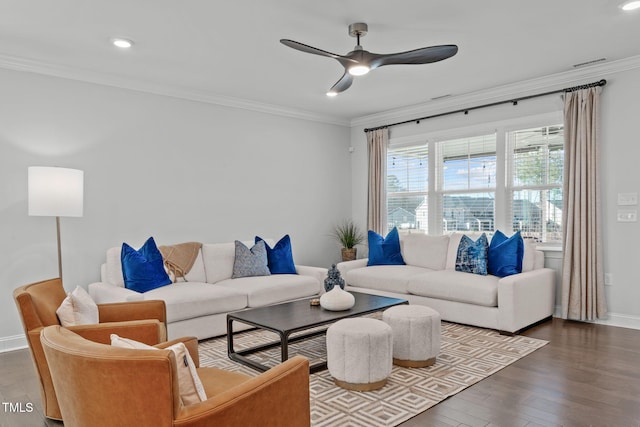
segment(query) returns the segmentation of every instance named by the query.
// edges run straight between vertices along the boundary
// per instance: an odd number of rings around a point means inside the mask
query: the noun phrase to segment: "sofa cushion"
[[[202,249],[200,249],[194,263],[189,271],[185,275],[184,280],[191,282],[206,282],[206,276],[204,266],[202,253]],[[178,280],[183,282],[183,279]]]
[[[237,292],[241,292],[246,295],[248,307],[255,307],[273,304],[311,296],[317,295],[321,286],[316,279],[310,276],[296,275],[272,275],[270,276],[261,276],[229,279],[218,282],[213,286],[225,289],[231,289]]]
[[[449,270],[441,270],[411,277],[408,281],[408,292],[415,295],[423,296],[433,298],[466,303],[491,307],[497,306],[498,302],[498,284],[499,278],[491,275],[484,276]]]
[[[504,277],[522,272],[522,262],[524,254],[524,242],[519,231],[508,238],[500,231],[497,229],[491,240],[488,252],[488,273],[500,277]]]
[[[543,268],[544,264],[544,254],[536,249],[537,243],[531,239],[524,239],[524,254],[522,264],[522,271],[524,272],[531,271],[535,269]]]
[[[449,243],[449,236],[445,235],[429,235],[421,233],[413,233],[402,235],[400,239],[402,254],[405,264],[437,270],[445,269],[447,257],[447,251]]]
[[[399,266],[397,265],[390,265],[388,266],[372,266],[354,269],[347,272],[345,278],[346,283],[351,286],[360,287],[398,293],[408,293],[407,286],[409,278],[432,270],[427,269],[410,265]]]
[[[384,238],[377,233],[371,230],[368,231],[368,247],[369,251],[368,256],[368,266],[383,265],[404,265],[405,263],[402,257],[398,231],[395,226]]]
[[[211,284],[199,282],[182,282],[152,290],[144,294],[145,300],[165,300],[168,323],[193,318],[243,309],[247,307],[247,296],[242,292],[233,289],[214,286]]]
[[[283,237],[272,247],[265,243],[268,265],[271,274],[297,274],[292,254],[292,250],[290,237],[288,234]],[[263,239],[257,235],[255,238],[255,243]]]
[[[122,272],[121,257],[121,247],[112,247],[107,250],[106,256],[105,271],[105,275],[102,279],[108,283],[121,287],[124,287],[124,280]]]
[[[202,249],[203,260],[207,281],[209,283],[215,283],[219,281],[232,278],[233,268],[235,257],[235,244],[231,242],[229,243],[203,244]]]
[[[126,288],[142,293],[157,288],[171,284],[171,280],[165,270],[162,256],[155,243],[153,237],[149,237],[140,249],[136,250],[126,243],[122,244],[121,256],[122,270]]]
[[[60,324],[65,327],[70,326],[90,324],[95,324],[99,323],[99,313],[98,306],[84,288],[77,286],[75,290],[66,297],[56,311]]]
[[[235,248],[234,265],[233,267],[232,278],[250,277],[257,276],[267,276],[271,274],[268,267],[267,253],[265,243],[262,239],[256,243],[250,248],[241,242],[237,240],[234,242]]]
[[[488,241],[486,236],[484,233],[475,241],[474,241],[466,235],[461,238],[458,249],[455,270],[457,271],[482,275],[487,275],[487,267]]]

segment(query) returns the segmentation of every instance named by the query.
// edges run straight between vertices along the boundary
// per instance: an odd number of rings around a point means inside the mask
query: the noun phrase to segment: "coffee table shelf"
[[[281,351],[281,362],[287,361],[289,354],[289,344],[309,339],[326,333],[326,328],[292,336],[292,334],[309,330],[333,323],[341,319],[366,315],[397,305],[408,304],[406,300],[362,293],[352,292],[355,298],[355,304],[351,309],[342,311],[329,311],[317,306],[310,305],[310,299],[299,300],[285,303],[233,312],[227,315],[227,341],[229,358],[259,371],[263,372],[271,368],[245,356],[279,346]],[[269,343],[240,350],[234,349],[233,330],[233,322],[239,322],[276,333],[280,339]],[[309,366],[311,373],[326,369],[327,364],[325,360]]]

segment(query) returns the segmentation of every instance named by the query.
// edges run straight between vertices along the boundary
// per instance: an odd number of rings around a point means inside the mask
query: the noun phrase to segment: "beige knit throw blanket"
[[[171,280],[175,282],[177,278],[181,277],[186,279],[185,275],[189,273],[196,259],[202,243],[196,242],[187,242],[179,244],[158,246],[158,247],[163,257],[164,263],[173,279]]]

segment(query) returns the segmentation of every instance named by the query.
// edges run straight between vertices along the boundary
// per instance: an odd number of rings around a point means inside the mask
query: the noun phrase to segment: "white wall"
[[[0,70],[0,290],[0,350],[10,347],[23,333],[12,297],[12,290],[20,285],[57,276],[55,218],[27,216],[27,167],[39,165],[77,168],[85,171],[84,217],[80,218],[61,218],[64,281],[66,290],[98,280],[106,249],[127,242],[137,247],[152,235],[160,245],[187,241],[220,242],[251,239],[256,235],[278,238],[287,232],[291,235],[295,261],[300,264],[327,266],[339,259],[339,246],[328,236],[332,225],[349,216],[351,207],[349,131],[346,127],[166,97],[22,72]]]
[[[608,83],[603,89],[601,122],[602,160],[601,179],[602,183],[605,272],[612,274],[613,284],[605,287],[608,301],[609,318],[600,322],[621,326],[640,328],[640,288],[637,277],[640,234],[640,223],[620,223],[616,221],[617,193],[635,192],[640,193],[640,144],[638,129],[638,120],[640,92],[640,69],[636,68],[629,71],[618,72],[606,76]],[[434,133],[452,129],[477,126],[485,123],[552,112],[563,109],[559,94],[520,102],[515,108],[510,104],[473,111],[467,115],[458,114],[390,128],[390,137],[395,138]],[[361,118],[359,125],[351,128],[351,144],[355,150],[352,159],[352,210],[355,222],[366,226],[367,192],[367,161],[365,128],[421,117],[415,114],[378,119]],[[427,115],[452,110],[446,107],[440,111],[429,111]],[[560,291],[558,283],[557,305],[560,304]],[[554,88],[537,91],[545,92]],[[640,206],[631,207],[640,210]],[[565,84],[560,87],[572,86]]]

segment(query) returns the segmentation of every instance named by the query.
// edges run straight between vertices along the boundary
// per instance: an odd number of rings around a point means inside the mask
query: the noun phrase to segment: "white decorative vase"
[[[330,291],[323,294],[320,298],[320,303],[321,307],[327,310],[332,311],[340,311],[347,310],[354,306],[355,302],[355,297],[351,294],[349,292],[345,291],[338,286],[334,286]]]

